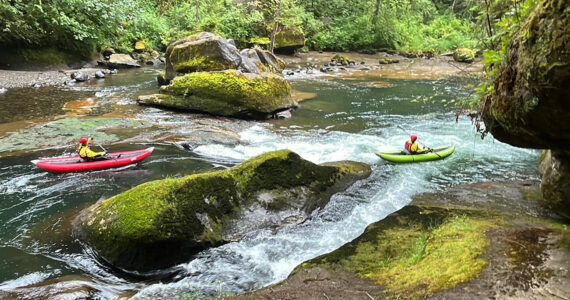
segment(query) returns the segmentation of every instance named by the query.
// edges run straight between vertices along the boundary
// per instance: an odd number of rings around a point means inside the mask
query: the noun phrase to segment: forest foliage
[[[132,51],[136,41],[144,40],[149,48],[163,51],[169,43],[181,37],[202,31],[209,31],[235,40],[238,47],[250,46],[253,39],[270,37],[269,26],[274,19],[278,3],[282,1],[280,24],[299,28],[306,34],[306,49],[339,51],[391,49],[414,52],[443,52],[461,47],[478,48],[486,46],[480,43],[485,36],[485,4],[482,0],[256,0],[0,0],[0,44],[7,48],[56,48],[86,55],[110,46],[123,51]]]

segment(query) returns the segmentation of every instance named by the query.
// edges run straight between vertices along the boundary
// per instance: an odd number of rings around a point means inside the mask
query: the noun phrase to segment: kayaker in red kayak
[[[94,139],[85,137],[81,137],[79,140],[80,143],[77,149],[77,152],[82,159],[86,161],[106,160],[104,159],[106,159],[105,155],[108,153],[104,152],[96,152],[91,150],[89,145],[92,141]]]
[[[417,142],[416,144],[417,136],[418,135],[412,134],[410,138],[405,144],[405,150],[412,154],[420,154],[428,152],[432,151],[431,150],[430,148],[426,148],[420,147]]]

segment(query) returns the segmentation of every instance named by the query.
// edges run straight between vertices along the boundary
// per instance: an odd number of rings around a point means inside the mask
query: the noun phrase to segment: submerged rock
[[[269,73],[258,74],[244,73],[234,70],[229,70],[220,72],[196,72],[177,77],[167,86],[161,87],[160,94],[138,97],[138,104],[149,105],[174,109],[204,112],[215,115],[228,116],[250,119],[268,119],[274,112],[296,107],[296,102],[291,99],[291,88],[289,82],[282,77]]]
[[[85,241],[105,260],[119,268],[144,271],[167,267],[187,260],[194,254],[206,248],[237,239],[251,230],[279,226],[292,220],[303,221],[314,209],[325,206],[334,192],[344,189],[358,179],[369,176],[371,169],[367,164],[352,162],[342,162],[317,165],[303,159],[291,151],[281,150],[260,155],[228,170],[192,175],[177,179],[171,178],[145,183],[123,193],[97,203],[81,212],[75,222],[74,232],[76,236]]]

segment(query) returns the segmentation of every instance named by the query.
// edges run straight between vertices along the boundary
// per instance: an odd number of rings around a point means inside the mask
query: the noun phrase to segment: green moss
[[[408,299],[417,299],[432,295],[436,292],[454,287],[457,283],[469,281],[477,277],[487,262],[481,257],[489,243],[485,236],[485,231],[501,223],[500,219],[492,216],[484,216],[468,211],[449,212],[444,209],[432,208],[427,209],[409,206],[384,220],[369,227],[361,237],[333,252],[306,263],[304,267],[319,265],[333,270],[340,267],[386,287],[386,296],[395,295]]]
[[[211,113],[230,116],[246,110],[269,113],[281,108],[291,105],[290,93],[291,89],[289,82],[280,77],[269,74],[265,76],[255,75],[245,75],[234,70],[230,70],[223,72],[202,72],[187,74],[173,79],[170,85],[161,89],[161,93],[182,96],[177,99],[171,98],[163,100],[162,105],[210,112]]]
[[[469,63],[473,62],[474,58],[475,58],[475,54],[471,49],[465,48],[459,48],[454,51],[453,56],[454,60],[455,60],[459,62],[465,62]]]
[[[174,70],[179,73],[186,73],[208,71],[217,71],[224,70],[230,68],[227,64],[224,63],[219,60],[210,58],[205,56],[196,56],[185,60],[181,62],[174,65]]]
[[[257,45],[269,45],[270,43],[270,39],[266,37],[254,37],[249,40],[249,43]]]
[[[336,54],[331,60],[331,63],[336,64],[341,63],[343,65],[348,65],[350,60],[346,57],[340,54]]]
[[[382,64],[388,64],[399,63],[399,60],[397,59],[387,58],[383,58],[379,60],[379,63]]]

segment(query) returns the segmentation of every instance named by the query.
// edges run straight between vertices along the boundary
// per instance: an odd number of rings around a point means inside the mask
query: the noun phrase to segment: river
[[[537,167],[538,151],[512,147],[488,137],[482,140],[468,117],[462,117],[456,122],[456,100],[470,93],[463,80],[393,79],[374,76],[314,76],[294,75],[289,78],[295,91],[314,94],[313,98],[302,102],[291,119],[259,122],[206,117],[137,106],[133,101],[138,95],[156,92],[156,69],[145,68],[118,73],[105,79],[69,87],[11,90],[0,95],[0,241],[0,291],[21,297],[33,298],[84,289],[94,298],[110,299],[123,296],[138,299],[167,299],[184,296],[188,299],[251,291],[284,279],[299,263],[333,250],[361,234],[366,226],[381,219],[410,202],[413,196],[423,192],[442,190],[461,183],[538,178]],[[227,168],[263,152],[287,148],[316,163],[343,160],[353,160],[372,164],[373,173],[369,178],[358,182],[344,192],[334,195],[330,203],[302,225],[278,230],[252,232],[243,240],[205,251],[185,263],[169,269],[143,274],[117,272],[96,259],[92,252],[71,237],[69,223],[76,212],[83,208],[149,180],[187,175],[199,171]],[[37,168],[29,162],[39,157],[73,153],[74,142],[80,135],[92,135],[111,151],[142,148],[152,144],[156,149],[151,156],[138,165],[120,169],[74,174],[52,174]],[[432,146],[454,144],[457,152],[444,160],[413,164],[395,164],[382,161],[374,154],[380,149],[402,148],[410,133],[418,134],[420,142]],[[225,131],[235,132],[234,139],[211,137]],[[176,141],[193,138],[190,147]],[[201,126],[210,126],[207,131],[199,131]]]

